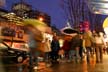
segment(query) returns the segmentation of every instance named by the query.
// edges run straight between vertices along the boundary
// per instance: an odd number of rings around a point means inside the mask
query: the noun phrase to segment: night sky
[[[47,13],[50,17],[51,15],[51,25],[54,26],[55,26],[59,29],[61,29],[66,26],[66,20],[67,22],[64,11],[61,6],[62,1],[61,3],[62,0],[23,0],[24,2],[32,6],[33,10],[37,10]],[[6,0],[6,3],[4,7],[2,8],[9,10],[11,9],[12,5],[16,3],[22,1],[20,0]],[[103,20],[105,17],[107,16],[103,16]]]
[[[60,29],[64,27],[66,25],[66,21],[64,17],[64,12],[60,5],[61,1],[62,0],[23,0],[24,2],[32,6],[33,9],[36,10],[34,9],[47,13],[50,17],[51,15],[51,25],[55,26]],[[20,0],[6,0],[6,3],[4,7],[5,9],[10,10],[12,5],[12,4],[22,1]]]

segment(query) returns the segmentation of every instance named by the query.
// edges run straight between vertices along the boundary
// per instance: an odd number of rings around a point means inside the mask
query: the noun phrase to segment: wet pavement
[[[108,55],[104,55],[104,59],[103,63],[96,63],[95,60],[95,55],[94,58],[91,58],[90,63],[87,63],[85,58],[82,63],[78,62],[80,63],[68,62],[67,62],[64,60],[59,63],[56,63],[54,64],[50,67],[46,67],[37,71],[37,70],[32,71],[35,72],[108,72]],[[30,72],[28,70],[30,69],[26,66],[28,65],[19,64],[15,64],[13,65],[7,65],[1,66],[0,64],[0,72]]]
[[[104,55],[104,59],[103,63],[96,63],[95,58],[96,57],[92,58],[91,57],[90,63],[87,63],[85,59],[84,59],[83,63],[75,63],[71,62],[69,63],[65,62],[59,63],[61,64],[56,64],[52,67],[50,68],[52,69],[49,69],[53,71],[48,71],[47,70],[44,72],[108,72],[108,55]]]

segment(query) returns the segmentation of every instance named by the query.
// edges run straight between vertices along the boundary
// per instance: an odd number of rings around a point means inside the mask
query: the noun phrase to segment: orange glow
[[[43,18],[41,17],[38,18],[40,19],[38,20],[43,21]]]

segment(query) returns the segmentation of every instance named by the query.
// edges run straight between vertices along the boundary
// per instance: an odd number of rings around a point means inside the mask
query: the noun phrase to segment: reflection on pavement
[[[86,57],[81,64],[80,62],[78,63],[76,63],[64,61],[57,64],[54,64],[50,67],[46,67],[37,71],[38,70],[34,70],[31,72],[108,72],[107,70],[108,64],[108,55],[104,55],[104,59],[103,63],[96,63],[95,58],[95,54],[94,57],[90,59],[90,63],[87,63],[86,61]],[[3,65],[5,66],[0,65],[0,72],[2,71],[3,72],[29,72],[29,68],[27,64],[15,64],[11,65]],[[5,71],[3,71],[3,66],[5,69]],[[18,70],[21,69],[23,70]]]

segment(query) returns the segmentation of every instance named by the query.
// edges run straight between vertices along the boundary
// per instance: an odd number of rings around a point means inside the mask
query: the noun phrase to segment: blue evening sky
[[[48,14],[50,17],[51,15],[51,25],[55,25],[56,27],[60,29],[64,27],[66,25],[66,21],[64,16],[64,12],[60,5],[61,1],[62,0],[24,0],[24,2],[25,2],[33,7],[34,10],[37,9]],[[20,0],[6,0],[6,6],[5,4],[4,8],[10,10],[12,5],[12,4],[22,1]]]
[[[47,13],[50,17],[51,15],[51,25],[55,26],[59,29],[60,29],[66,26],[66,20],[67,22],[64,11],[61,7],[61,1],[63,0],[23,0],[24,2],[32,6],[33,9],[36,10],[34,9]],[[10,10],[12,5],[15,3],[22,1],[20,0],[6,0],[6,4],[5,4],[4,8]],[[104,16],[103,14],[103,19],[107,18],[106,17],[106,15]]]

